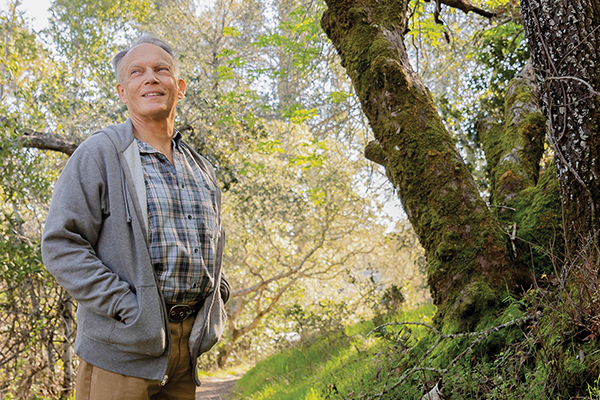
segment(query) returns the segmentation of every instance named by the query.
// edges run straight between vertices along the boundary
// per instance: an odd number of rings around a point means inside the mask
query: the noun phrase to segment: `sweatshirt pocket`
[[[110,341],[117,347],[126,352],[141,354],[152,356],[159,356],[163,354],[167,347],[167,335],[164,314],[164,307],[157,290],[156,286],[144,286],[139,288],[137,293],[139,310],[137,318],[129,324],[117,323],[113,329]]]
[[[192,354],[197,357],[211,349],[220,339],[226,326],[227,314],[225,308],[225,306],[220,294],[220,290],[216,290],[212,295],[212,301],[208,305],[205,301],[205,305],[200,310],[197,318],[204,318],[203,322],[203,328],[192,350]]]

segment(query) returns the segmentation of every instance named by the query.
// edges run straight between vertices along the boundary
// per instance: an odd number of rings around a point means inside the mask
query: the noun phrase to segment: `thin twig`
[[[589,91],[593,94],[596,95],[600,95],[600,92],[596,91],[589,82],[586,81],[580,78],[575,77],[571,76],[563,76],[561,77],[546,77],[545,80],[573,80],[581,83],[588,87]]]
[[[403,322],[392,322],[383,324],[376,327],[370,331],[367,335],[367,337],[371,335],[374,331],[379,330],[387,326],[398,325],[414,325],[423,326],[427,328],[435,333],[439,335],[441,335],[441,333],[435,328],[429,325],[422,322],[409,321],[405,321]]]

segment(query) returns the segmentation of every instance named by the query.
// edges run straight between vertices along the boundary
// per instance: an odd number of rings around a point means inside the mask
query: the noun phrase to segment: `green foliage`
[[[542,399],[597,398],[600,355],[598,338],[597,296],[586,297],[589,288],[597,286],[597,274],[592,274],[588,262],[595,259],[595,250],[589,248],[586,258],[582,255],[576,260],[572,260],[567,269],[563,269],[557,286],[563,289],[551,291],[540,288],[530,291],[522,298],[509,297],[505,299],[506,308],[499,317],[477,327],[486,331],[472,334],[445,335],[432,329],[423,330],[416,337],[410,326],[394,322],[382,325],[373,331],[383,341],[377,360],[379,367],[376,372],[366,368],[364,372],[368,379],[356,380],[340,391],[340,382],[345,382],[343,373],[338,374],[335,389],[324,391],[331,398],[375,397],[385,399],[419,399],[436,385],[446,399]],[[573,282],[572,276],[580,277]]]
[[[502,120],[504,112],[504,95],[509,83],[514,77],[517,72],[521,71],[526,62],[529,58],[529,54],[523,28],[520,24],[513,21],[508,21],[483,32],[481,39],[481,45],[474,48],[474,56],[481,67],[478,73],[474,77],[472,85],[477,90],[483,92],[480,98],[481,114],[477,117],[492,116]]]
[[[591,400],[596,400],[600,399],[600,375],[592,385],[588,383],[587,388],[588,398]]]
[[[438,382],[442,382],[441,390],[448,399],[511,399],[568,398],[566,393],[581,393],[586,386],[591,397],[597,385],[589,377],[588,368],[597,364],[593,349],[598,345],[579,345],[559,340],[555,336],[561,328],[555,326],[557,313],[551,318],[542,317],[523,324],[513,325],[490,334],[482,340],[464,357],[460,357],[472,339],[452,338],[438,351],[430,353],[429,360],[415,365],[422,368],[400,383],[399,378],[410,364],[423,357],[438,338],[420,325],[411,330],[390,324],[372,330],[380,344],[358,340],[374,325],[360,324],[346,329],[344,334],[328,335],[285,351],[260,363],[243,378],[238,385],[240,398],[259,399],[303,399],[310,398],[327,399],[379,396],[384,399],[419,399]],[[512,301],[502,316],[488,325],[506,324],[523,315],[524,307],[540,305],[533,297],[524,300]],[[432,316],[432,307],[400,316],[400,320],[421,320],[424,313]],[[457,356],[458,361],[441,375],[439,370]],[[339,352],[338,345],[347,350]],[[582,357],[591,359],[584,363]],[[562,377],[557,383],[555,377]],[[579,347],[583,349],[577,356]]]

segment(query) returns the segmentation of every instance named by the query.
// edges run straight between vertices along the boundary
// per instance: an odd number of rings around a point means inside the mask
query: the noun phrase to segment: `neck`
[[[171,163],[173,162],[172,155],[172,140],[174,133],[174,121],[164,120],[156,121],[150,120],[142,120],[132,116],[131,118],[133,129],[133,133],[135,137],[147,143],[155,149],[165,155]]]

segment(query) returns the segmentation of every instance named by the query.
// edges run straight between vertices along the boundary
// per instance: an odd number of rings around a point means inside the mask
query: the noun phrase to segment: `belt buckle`
[[[175,322],[181,322],[187,319],[194,311],[191,306],[184,304],[178,304],[170,307],[168,311],[168,317],[170,321]]]

